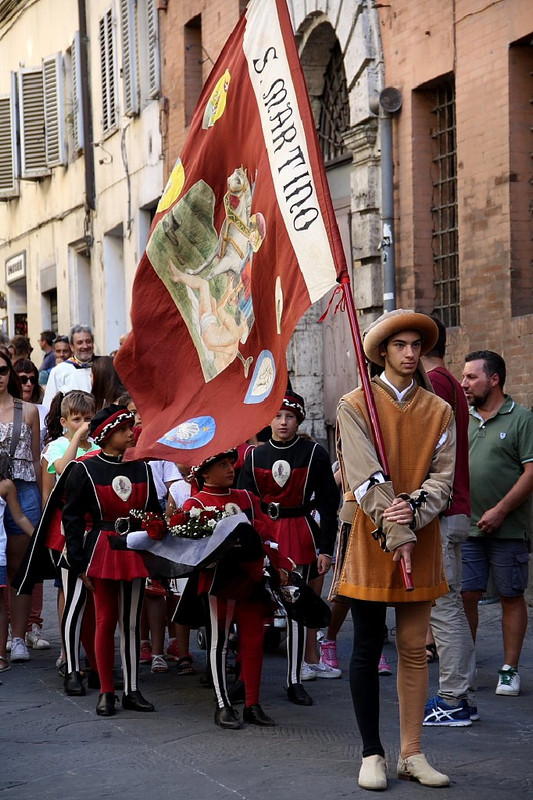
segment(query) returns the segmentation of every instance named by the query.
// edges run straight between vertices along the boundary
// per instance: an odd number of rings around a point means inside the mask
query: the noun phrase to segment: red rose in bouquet
[[[169,526],[177,526],[186,525],[189,520],[189,515],[185,512],[181,511],[177,511],[169,518]]]
[[[207,509],[203,510],[199,518],[199,522],[201,525],[205,525],[211,520],[219,521],[220,513],[215,509]]]
[[[151,539],[158,540],[162,540],[165,536],[167,532],[167,528],[163,519],[155,517],[143,520],[142,525],[142,529],[146,531]]]

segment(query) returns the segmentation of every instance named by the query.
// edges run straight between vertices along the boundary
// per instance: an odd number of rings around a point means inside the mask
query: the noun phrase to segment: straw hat
[[[369,325],[364,335],[363,344],[364,351],[368,359],[372,362],[382,366],[386,363],[380,353],[380,348],[383,342],[395,334],[407,330],[414,330],[420,333],[422,340],[421,355],[424,355],[432,349],[437,341],[439,332],[436,324],[428,315],[410,310],[398,309],[385,313]]]

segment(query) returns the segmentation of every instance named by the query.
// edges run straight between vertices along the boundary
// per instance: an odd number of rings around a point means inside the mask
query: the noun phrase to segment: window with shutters
[[[42,69],[24,69],[18,72],[18,93],[21,160],[21,176],[25,179],[34,179],[49,175],[46,159],[46,147],[43,73]]]
[[[102,104],[102,126],[104,134],[111,131],[118,125],[117,74],[116,54],[113,12],[110,8],[100,20],[99,25],[99,34]]]
[[[138,67],[136,45],[136,0],[120,0],[122,56],[122,72],[124,99],[124,112],[128,115],[133,115],[139,113]]]
[[[129,115],[138,114],[143,107],[160,93],[159,39],[156,0],[121,0],[120,6],[121,12],[122,71],[124,98],[124,112]]]
[[[82,92],[81,75],[81,45],[79,32],[77,32],[72,42],[70,53],[70,76],[71,80],[70,89],[71,96],[70,101],[70,107],[67,116],[68,126],[74,152],[77,153],[84,147],[83,128]]]
[[[17,140],[17,120],[15,112],[15,93],[16,89],[15,78],[13,73],[13,85],[11,95],[0,97],[0,198],[8,198],[18,196],[19,192],[19,170]]]
[[[50,167],[66,164],[65,122],[65,114],[63,84],[63,59],[59,52],[58,54],[43,60],[44,117],[45,123],[45,150],[46,164]]]
[[[145,0],[146,6],[147,56],[146,60],[147,68],[147,93],[148,97],[153,98],[159,94],[160,88],[160,72],[159,49],[158,21],[156,0]]]

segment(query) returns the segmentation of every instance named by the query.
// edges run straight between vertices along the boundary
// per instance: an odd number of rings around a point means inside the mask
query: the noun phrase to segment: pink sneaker
[[[392,670],[386,659],[384,653],[382,653],[380,659],[378,667],[378,674],[384,676],[388,676],[392,674]]]
[[[323,639],[320,643],[320,647],[321,661],[331,668],[336,669],[339,667],[338,663],[337,648],[336,641]]]

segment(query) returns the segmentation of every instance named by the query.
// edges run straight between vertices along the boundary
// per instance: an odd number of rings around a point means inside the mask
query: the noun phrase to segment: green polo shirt
[[[523,464],[533,461],[533,415],[526,407],[516,404],[508,394],[501,408],[490,419],[484,420],[475,408],[470,407],[469,433],[469,454],[471,507],[472,505],[470,536],[485,536],[475,525],[486,510],[492,507],[508,493],[523,472]],[[528,499],[508,515],[499,529],[489,536],[496,538],[517,539],[527,539],[531,526],[531,498]]]

